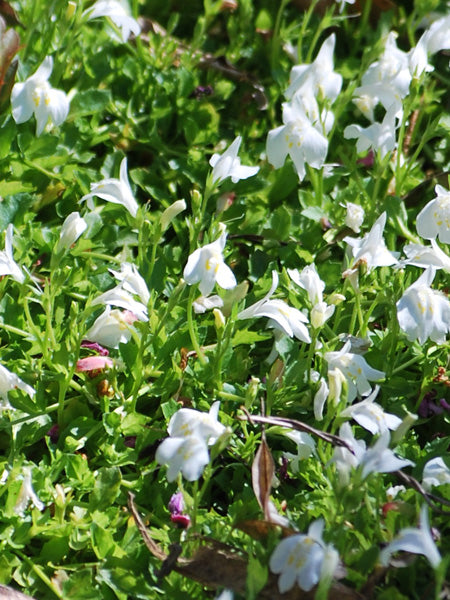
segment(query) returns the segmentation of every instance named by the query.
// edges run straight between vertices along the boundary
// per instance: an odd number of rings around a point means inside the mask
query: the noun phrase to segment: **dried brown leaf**
[[[269,521],[269,505],[270,495],[275,468],[274,461],[269,448],[267,444],[264,432],[263,431],[261,443],[256,453],[252,466],[252,484],[254,492],[258,502],[264,513],[265,518]]]
[[[269,534],[270,532],[277,531],[281,531],[283,537],[294,535],[296,531],[273,522],[265,520],[249,519],[247,520],[241,521],[235,524],[236,528],[242,531],[254,539],[259,540],[265,539]]]

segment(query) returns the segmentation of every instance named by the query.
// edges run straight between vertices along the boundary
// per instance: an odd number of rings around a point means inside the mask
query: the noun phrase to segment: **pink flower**
[[[110,358],[103,356],[90,356],[77,360],[76,371],[81,372],[100,371],[113,366],[113,362]]]

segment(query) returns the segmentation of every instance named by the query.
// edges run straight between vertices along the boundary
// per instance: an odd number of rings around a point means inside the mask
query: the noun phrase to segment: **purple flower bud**
[[[178,492],[173,494],[169,502],[168,508],[172,516],[175,515],[181,515],[185,508],[184,500],[182,492]]]

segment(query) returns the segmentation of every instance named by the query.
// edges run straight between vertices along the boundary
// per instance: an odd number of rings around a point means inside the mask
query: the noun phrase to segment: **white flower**
[[[339,437],[346,442],[349,447],[351,448],[352,452],[345,447],[335,447],[332,459],[328,462],[335,463],[340,476],[341,482],[344,486],[348,484],[351,469],[356,469],[359,465],[366,450],[366,446],[364,440],[357,440],[349,423],[344,423],[340,428],[339,433]]]
[[[365,213],[363,208],[360,206],[350,202],[347,202],[346,206],[347,212],[346,211],[345,225],[350,228],[356,233],[359,233],[362,224],[364,220]]]
[[[312,305],[319,303],[323,301],[323,291],[325,288],[325,284],[321,279],[314,264],[312,264],[303,268],[301,272],[296,269],[287,269],[288,274],[292,281],[307,291],[309,299]]]
[[[191,409],[182,408],[171,417],[168,427],[169,437],[162,442],[157,449],[155,458],[157,462],[168,466],[167,477],[169,482],[175,480],[179,472],[189,481],[197,480],[203,472],[204,468],[209,461],[208,445],[212,445],[229,430],[218,421],[219,402],[215,402],[211,407],[209,413],[205,413]]]
[[[348,381],[340,369],[336,367],[337,368],[328,368],[328,374],[327,372],[328,382],[328,400],[336,406],[339,402],[341,398],[343,385]]]
[[[299,534],[286,537],[277,546],[271,556],[269,564],[270,570],[276,574],[280,574],[278,581],[278,589],[281,594],[291,589],[296,582],[302,590],[309,591],[318,583],[322,575],[322,569],[326,551],[332,547],[325,544],[322,538],[324,521],[320,519],[310,525],[307,535]]]
[[[423,554],[428,560],[433,568],[437,568],[441,561],[441,557],[432,537],[428,520],[428,510],[425,504],[421,507],[420,520],[420,528],[408,528],[401,530],[397,537],[384,548],[380,554],[380,560],[383,566],[388,566],[391,555],[400,550],[416,554]]]
[[[161,216],[160,222],[161,224],[161,230],[164,232],[168,227],[173,220],[182,212],[186,209],[186,202],[183,200],[177,200],[167,208],[164,211]]]
[[[202,314],[209,310],[216,308],[221,308],[224,304],[222,299],[217,295],[211,295],[209,296],[201,296],[196,299],[193,303],[193,309],[196,314]]]
[[[318,275],[315,264],[306,266],[300,273],[295,269],[288,269],[288,274],[295,283],[307,291],[309,299],[312,305],[310,316],[311,325],[316,329],[322,327],[325,322],[334,314],[335,306],[328,306],[323,300],[323,292],[325,285]]]
[[[126,343],[130,340],[132,333],[130,328],[132,323],[136,320],[136,316],[129,312],[116,309],[111,310],[111,306],[107,305],[105,310],[95,321],[90,329],[86,333],[84,337],[89,341],[96,342],[101,345],[113,348],[118,348],[120,343]]]
[[[236,287],[236,280],[232,270],[224,263],[223,252],[226,241],[226,233],[225,228],[223,225],[222,233],[218,239],[211,243],[194,251],[189,257],[182,276],[188,285],[192,285],[198,283],[200,291],[203,296],[208,296],[213,289],[216,282],[221,287],[225,289],[230,289]]]
[[[150,299],[150,293],[146,283],[142,276],[139,273],[135,265],[131,263],[122,263],[120,266],[121,270],[119,271],[109,270],[118,281],[121,282],[121,287],[128,292],[138,296],[143,304],[147,306]]]
[[[418,244],[408,244],[402,249],[407,258],[399,262],[399,266],[403,267],[409,265],[425,268],[429,266],[433,266],[437,269],[443,269],[445,272],[450,273],[450,258],[438,245],[435,239],[431,239],[431,246],[426,246]]]
[[[297,450],[296,454],[289,452],[283,452],[283,457],[290,461],[290,466],[293,472],[299,472],[299,465],[300,461],[306,460],[312,455],[316,455],[316,447],[315,442],[312,436],[306,433],[295,430],[283,430],[283,435],[293,441],[297,446]]]
[[[316,329],[321,328],[328,319],[334,314],[335,310],[335,305],[328,305],[324,302],[320,302],[313,306],[311,310],[310,317],[310,321],[313,328]]]
[[[183,438],[192,436],[200,438],[208,444],[213,445],[221,435],[226,432],[226,427],[218,421],[218,414],[220,402],[216,401],[211,407],[209,413],[206,413],[192,409],[186,408],[182,408],[175,413],[170,419],[168,427],[168,432],[171,437],[178,437]]]
[[[133,195],[129,182],[127,172],[127,160],[126,157],[122,160],[120,167],[120,179],[112,178],[105,179],[97,183],[91,183],[91,192],[80,199],[80,202],[88,200],[87,204],[90,210],[94,209],[92,198],[96,196],[108,202],[124,206],[130,213],[134,217],[136,217],[138,205]]]
[[[396,146],[396,131],[397,125],[396,112],[396,108],[391,108],[386,113],[383,119],[382,123],[373,123],[366,128],[364,128],[356,124],[349,125],[344,130],[344,138],[348,139],[357,138],[357,152],[362,153],[372,148],[375,152],[379,152],[381,159],[394,150]]]
[[[339,415],[340,418],[352,418],[360,425],[369,431],[373,434],[379,434],[389,429],[394,430],[403,422],[400,418],[390,413],[386,413],[380,405],[374,402],[375,398],[379,391],[379,386],[375,386],[374,391],[366,398],[362,401],[346,408]]]
[[[298,309],[291,307],[282,300],[277,299],[271,300],[269,299],[275,290],[278,284],[278,274],[274,270],[272,273],[272,285],[269,291],[264,298],[239,313],[237,319],[245,319],[263,317],[267,317],[270,319],[269,326],[278,328],[286,335],[290,337],[295,337],[303,342],[310,343],[311,339],[308,331],[304,323],[308,321],[307,317]]]
[[[15,374],[9,371],[7,368],[0,364],[0,397],[2,401],[0,408],[9,408],[10,406],[8,400],[8,392],[14,389],[20,389],[26,393],[31,397],[35,395],[35,390],[30,386],[24,382]]]
[[[57,126],[61,125],[67,117],[69,110],[69,101],[65,93],[60,90],[53,89],[48,82],[50,76],[53,68],[53,57],[46,57],[35,73],[22,83],[16,83],[13,87],[11,94],[11,98],[12,114],[15,121],[19,124],[29,120],[34,112],[36,120],[36,136],[40,135],[49,121]]]
[[[400,493],[402,493],[406,491],[406,487],[402,485],[398,485],[396,486],[390,486],[386,491],[386,497],[388,501],[388,502],[392,502],[397,496]]]
[[[45,506],[38,497],[32,486],[31,474],[32,468],[30,467],[24,467],[21,476],[22,480],[22,485],[13,511],[22,516],[30,503],[34,506],[41,512]]]
[[[389,266],[397,263],[397,259],[394,253],[391,253],[387,248],[383,237],[383,233],[386,221],[386,214],[384,211],[374,224],[371,230],[361,238],[344,237],[344,241],[351,246],[351,250],[353,257],[353,268],[356,268],[359,262],[366,263],[368,272],[374,268],[382,266]]]
[[[242,139],[239,135],[222,155],[215,153],[210,159],[209,164],[213,167],[212,176],[212,183],[220,182],[230,177],[233,183],[237,183],[239,180],[248,178],[254,175],[259,171],[259,167],[254,167],[241,165],[240,160],[237,156]]]
[[[397,34],[390,32],[386,40],[385,49],[379,61],[377,61],[371,64],[362,78],[362,86],[366,86],[381,83],[389,86],[403,98],[408,94],[411,81],[411,76],[409,68],[409,58],[408,53],[404,52],[397,47],[395,39]],[[385,106],[386,110],[389,108]]]
[[[428,55],[433,54],[441,50],[446,50],[450,49],[450,38],[449,34],[450,28],[450,16],[448,15],[433,22],[429,28],[423,33],[416,46],[409,52],[410,71],[413,76],[419,77],[423,71],[432,71],[433,67],[428,64]]]
[[[385,373],[370,367],[364,358],[360,355],[349,352],[351,345],[348,340],[339,352],[327,352],[324,357],[328,364],[328,370],[339,369],[347,380],[348,388],[348,402],[351,403],[355,398],[357,393],[362,396],[369,394],[372,390],[369,381],[384,379]]]
[[[342,76],[334,72],[333,56],[336,38],[334,32],[324,41],[315,60],[309,65],[304,64],[293,67],[290,74],[290,84],[285,93],[286,98],[289,99],[298,94],[302,95],[311,93],[316,97],[334,102],[340,93],[342,85]]]
[[[122,42],[126,42],[132,32],[136,36],[140,35],[141,28],[135,19],[130,16],[128,6],[126,9],[124,3],[117,0],[97,0],[93,6],[84,11],[83,16],[87,16],[87,19],[90,20],[101,17],[108,17],[121,31],[121,36]]]
[[[397,303],[397,316],[400,327],[406,334],[409,341],[417,339],[421,345],[429,338],[440,345],[445,342],[446,336],[450,329],[450,303],[447,297],[441,292],[431,289],[430,286],[434,278],[435,272],[435,267],[428,267],[423,273],[404,293],[402,297]]]
[[[90,302],[93,306],[101,304],[123,308],[133,314],[138,319],[141,321],[148,321],[147,306],[140,302],[136,301],[130,293],[120,285],[105,292]]]
[[[416,225],[418,233],[423,238],[432,240],[438,238],[443,243],[450,244],[450,192],[441,186],[436,184],[435,191],[437,196],[426,205],[419,213],[416,220]]]
[[[354,94],[353,102],[367,119],[373,124],[375,123],[374,111],[378,104],[381,104],[383,108],[400,121],[402,119],[403,109],[402,96],[395,87],[386,82],[380,82],[363,85],[355,89]],[[377,128],[373,128],[368,131],[377,131]]]
[[[448,484],[450,483],[450,470],[441,457],[437,457],[427,462],[424,467],[422,477],[422,485],[426,490],[430,490],[434,486],[438,486]]]
[[[317,121],[313,123],[307,115],[302,101],[298,96],[294,96],[292,102],[283,104],[283,125],[270,131],[267,138],[266,148],[268,161],[277,169],[284,165],[287,154],[291,157],[300,180],[304,178],[306,173],[305,164],[308,164],[314,168],[319,169],[324,165],[328,149],[328,142],[322,131],[322,125]]]
[[[9,224],[6,230],[5,241],[5,250],[0,252],[0,276],[7,275],[11,275],[16,282],[23,283],[25,279],[24,273],[14,260],[13,255],[12,241],[13,235],[13,225]]]
[[[402,459],[398,457],[389,449],[390,437],[389,431],[385,430],[380,436],[374,445],[366,450],[360,459],[359,464],[362,468],[362,477],[365,478],[371,473],[389,473],[401,469],[406,466],[414,466],[413,462],[407,459]]]
[[[167,438],[158,446],[155,457],[157,463],[167,465],[167,479],[170,483],[175,480],[180,472],[189,481],[194,481],[198,479],[203,472],[204,468],[209,462],[209,455],[207,445],[203,439],[192,436],[186,437],[171,437]]]
[[[87,228],[87,222],[80,216],[78,212],[71,212],[65,220],[61,228],[60,235],[56,248],[56,253],[60,253],[67,250],[71,247]]]

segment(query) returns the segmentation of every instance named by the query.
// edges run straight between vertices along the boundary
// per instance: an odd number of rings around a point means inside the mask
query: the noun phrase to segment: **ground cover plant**
[[[165,0],[29,1],[0,2],[0,276],[0,583],[37,599],[240,598],[438,599],[448,597],[450,486],[449,248],[450,240],[449,5],[438,0],[408,2],[224,0]]]

